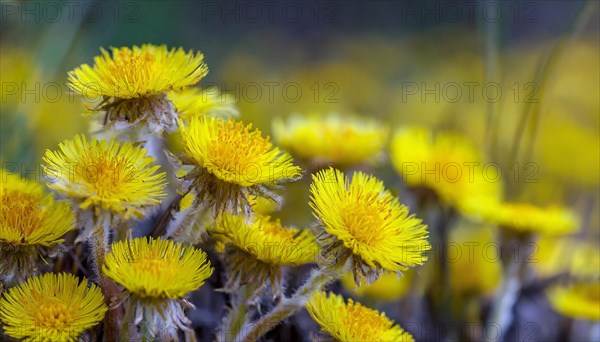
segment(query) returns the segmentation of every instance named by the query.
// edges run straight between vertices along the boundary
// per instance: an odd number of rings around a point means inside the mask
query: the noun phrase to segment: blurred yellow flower
[[[363,284],[359,286],[355,283],[352,275],[348,273],[341,278],[342,285],[353,294],[357,296],[366,297],[386,301],[393,301],[403,297],[409,291],[411,283],[413,279],[413,274],[410,270],[399,277],[394,273],[385,273],[377,280],[371,284]]]
[[[0,300],[0,319],[3,323],[3,331],[9,336],[26,341],[78,341],[79,336],[87,329],[97,325],[103,318],[107,308],[104,302],[104,298],[99,288],[93,284],[88,288],[86,279],[81,281],[73,275],[64,273],[56,274],[49,273],[36,277],[30,278],[19,286],[9,289]]]
[[[211,115],[219,117],[225,117],[238,116],[239,112],[235,106],[235,102],[233,96],[229,94],[222,94],[216,87],[205,89],[196,87],[192,87],[179,91],[173,91],[168,93],[168,97],[173,103],[180,119],[189,122],[191,118],[196,115]]]
[[[568,285],[556,285],[547,290],[547,294],[552,307],[558,312],[566,316],[579,319],[585,319],[595,321],[600,321],[600,282],[597,281],[592,283],[579,282]]]
[[[342,296],[333,293],[317,292],[310,299],[307,304],[307,310],[314,320],[326,331],[337,340],[342,341],[397,341],[410,342],[414,341],[413,337],[407,332],[388,318],[384,314],[355,302],[350,298],[346,304]]]
[[[397,131],[392,139],[391,148],[391,158],[393,166],[407,184],[414,187],[421,186],[434,190],[442,202],[449,204],[460,210],[471,213],[476,204],[479,208],[488,203],[497,203],[501,197],[502,189],[499,175],[485,169],[480,153],[473,144],[464,137],[455,133],[445,132],[434,134],[426,128],[416,127],[407,127]],[[499,168],[493,171],[499,172]]]
[[[519,232],[534,233],[553,235],[566,234],[575,231],[578,227],[578,221],[576,216],[571,210],[557,206],[541,207],[526,203],[511,203],[505,202],[495,207],[487,213],[487,221],[494,223],[503,228]]]
[[[252,212],[256,214],[267,215],[280,209],[278,203],[271,199],[259,196],[251,195],[247,197],[252,211]]]
[[[125,99],[154,96],[167,91],[178,90],[197,83],[207,74],[208,69],[203,62],[203,57],[201,53],[186,52],[181,48],[173,48],[169,49],[164,45],[157,46],[149,44],[145,44],[141,46],[111,48],[109,53],[106,49],[101,49],[102,55],[94,58],[94,66],[83,64],[69,73],[69,87],[76,92],[87,98],[110,97]]]
[[[248,196],[253,195],[276,199],[276,196],[269,188],[285,182],[295,180],[301,177],[300,168],[294,165],[290,155],[281,151],[271,143],[269,137],[264,138],[259,130],[253,130],[251,125],[244,126],[241,122],[219,120],[213,117],[197,116],[191,119],[189,125],[185,125],[180,119],[179,123],[184,154],[181,159],[184,164],[196,166],[184,178],[193,182],[202,201],[210,203],[210,207],[218,211],[229,209],[236,212],[241,208],[249,212]]]
[[[0,188],[1,205],[0,210],[0,245],[9,244],[15,246],[37,245],[49,247],[64,241],[60,238],[66,233],[74,228],[74,217],[69,204],[65,202],[55,202],[51,194],[46,194],[40,184],[32,181],[21,179],[18,175],[2,171],[3,178]]]
[[[543,274],[547,274],[549,269],[555,272],[568,272],[569,280],[565,283],[560,283],[552,286],[545,291],[554,310],[566,316],[575,318],[592,320],[596,321],[600,320],[600,250],[598,246],[598,241],[590,240],[580,240],[571,238],[562,240],[554,245],[554,254],[560,253],[561,264],[557,262],[540,268]],[[541,259],[546,255],[540,255],[540,260]]]
[[[135,296],[142,299],[177,299],[202,286],[205,280],[209,278],[213,270],[208,262],[206,253],[193,247],[185,247],[170,240],[137,238],[132,240],[126,240],[113,243],[111,252],[107,254],[103,269],[104,274],[124,287]]]
[[[452,248],[448,247],[448,262],[450,277],[450,283],[452,291],[462,295],[473,295],[492,294],[501,282],[502,276],[502,261],[488,250],[496,251],[498,247],[496,243],[494,231],[490,227],[480,226],[471,227],[464,225],[450,231],[449,240],[450,244],[458,247],[458,251],[456,255],[451,255]]]
[[[331,114],[324,117],[312,116],[305,117],[297,115],[290,117],[285,123],[280,119],[273,122],[273,133],[277,141],[285,148],[302,158],[319,162],[332,163],[336,165],[345,166],[361,163],[369,163],[375,161],[377,156],[381,154],[388,137],[389,131],[385,126],[374,120],[355,117],[344,117],[338,114]]]
[[[427,258],[422,254],[430,249],[427,227],[417,218],[409,214],[408,208],[401,203],[385,189],[383,182],[372,176],[359,172],[355,173],[350,181],[341,171],[330,168],[313,175],[313,182],[310,187],[311,197],[310,205],[316,218],[323,224],[325,232],[324,241],[327,246],[323,246],[323,251],[332,251],[336,257],[352,256],[355,267],[355,282],[360,283],[357,270],[361,270],[360,275],[367,278],[369,283],[376,279],[380,271],[402,272],[411,267],[422,264]],[[365,274],[366,268],[371,270]]]
[[[158,172],[159,166],[153,164],[155,159],[147,155],[146,150],[127,142],[120,143],[114,140],[108,141],[99,141],[94,138],[89,140],[83,134],[59,144],[59,150],[53,151],[47,150],[43,159],[45,163],[43,167],[50,178],[49,187],[77,200],[81,209],[93,208],[113,212],[120,215],[125,219],[133,217],[142,217],[143,209],[160,204],[161,198],[165,196],[164,192],[166,179],[164,172]]]

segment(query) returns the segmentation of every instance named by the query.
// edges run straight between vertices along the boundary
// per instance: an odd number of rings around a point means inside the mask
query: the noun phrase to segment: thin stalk
[[[97,220],[97,227],[90,239],[91,239],[93,264],[101,290],[109,307],[104,325],[104,337],[105,341],[117,341],[118,337],[118,329],[119,325],[120,311],[118,307],[111,307],[112,300],[118,297],[118,290],[116,284],[102,273],[102,267],[104,263],[105,257],[109,250],[110,229],[111,225],[110,214],[103,212]]]
[[[261,292],[254,289],[249,285],[244,285],[234,296],[231,310],[225,317],[217,335],[217,342],[230,341],[239,334],[244,324],[244,319],[250,315],[248,315],[251,303]]]
[[[500,34],[498,27],[501,21],[493,21],[487,20],[484,25],[485,33],[485,76],[487,84],[497,82],[498,74],[498,44]],[[494,158],[496,152],[497,136],[497,126],[495,123],[497,115],[497,106],[496,102],[488,101],[486,105],[486,126],[487,150],[489,155]],[[499,5],[496,0],[488,0],[489,4],[493,3],[497,6]]]
[[[308,300],[313,293],[321,290],[324,286],[333,281],[339,276],[339,272],[327,272],[323,270],[314,269],[311,273],[309,277],[301,287],[289,298],[284,298],[267,314],[262,317],[256,322],[246,322],[237,336],[234,341],[255,341],[275,327],[278,323],[297,312],[305,306]]]
[[[494,337],[493,341],[497,341],[501,342],[505,340],[507,332],[511,326],[513,321],[513,308],[517,301],[522,285],[521,275],[523,266],[522,257],[525,253],[522,247],[525,243],[526,239],[522,237],[517,237],[516,254],[508,258],[505,262],[505,277],[502,283],[501,288],[494,301],[491,314],[486,326],[486,331],[492,327],[500,332],[499,338]],[[486,337],[486,341],[491,341],[488,334],[484,334]]]
[[[539,65],[535,73],[534,82],[538,87],[537,99],[526,102],[519,120],[509,155],[508,165],[514,165],[519,159],[519,149],[527,127],[529,126],[528,134],[529,138],[528,144],[525,150],[525,160],[528,160],[531,156],[536,138],[539,121],[540,102],[546,92],[546,84],[558,60],[565,48],[575,35],[581,31],[581,28],[590,17],[595,5],[593,1],[583,2],[565,28],[564,33],[555,43]],[[514,189],[510,188],[508,192],[514,192]]]

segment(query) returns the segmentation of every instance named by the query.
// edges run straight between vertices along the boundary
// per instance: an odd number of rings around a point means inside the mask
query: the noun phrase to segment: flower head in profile
[[[28,341],[77,341],[82,333],[101,322],[107,309],[104,298],[99,288],[94,285],[87,286],[87,280],[81,281],[73,275],[62,273],[58,274],[48,273],[37,277],[30,278],[19,286],[9,289],[0,300],[0,320],[3,324],[4,333],[11,337]]]
[[[548,289],[547,293],[550,303],[554,310],[568,317],[579,319],[584,319],[594,321],[600,321],[600,282],[598,279],[594,282],[574,282],[565,285],[561,284],[556,285]]]
[[[126,220],[135,217],[139,218],[143,216],[144,210],[157,205],[165,195],[164,191],[166,181],[165,172],[158,172],[159,166],[153,164],[155,159],[147,155],[146,150],[127,142],[120,143],[114,140],[108,141],[92,139],[88,140],[85,136],[79,135],[71,140],[67,140],[60,144],[58,150],[53,151],[47,150],[43,158],[45,163],[44,169],[51,179],[49,187],[76,200],[80,209],[90,209],[95,212],[104,211],[119,215]]]
[[[478,215],[474,208],[480,208],[487,204],[491,205],[498,202],[502,194],[502,185],[497,175],[493,171],[484,169],[482,157],[474,144],[463,136],[456,133],[442,132],[435,134],[427,129],[419,127],[407,127],[397,131],[392,138],[391,149],[391,161],[395,169],[409,186],[431,189],[443,203],[450,205],[463,212],[470,215]]]
[[[314,320],[327,332],[338,341],[391,341],[410,342],[414,341],[413,337],[407,332],[397,325],[384,314],[372,309],[366,307],[350,299],[346,303],[342,296],[333,293],[317,292],[310,299],[307,304],[307,310]]]
[[[157,46],[149,44],[140,46],[113,48],[108,51],[101,48],[101,55],[94,58],[94,65],[83,64],[69,73],[69,88],[87,98],[102,98],[101,110],[106,110],[105,124],[123,123],[127,125],[145,122],[149,124],[150,131],[155,132],[175,127],[177,117],[173,104],[167,98],[166,93],[170,91],[178,91],[199,82],[208,72],[201,53],[187,52],[180,48],[173,48],[169,49],[164,45]]]
[[[179,91],[175,91],[169,92],[168,97],[174,105],[178,113],[178,117],[184,121],[189,122],[192,117],[198,115],[208,115],[225,118],[238,116],[239,114],[234,102],[233,96],[227,94],[223,94],[215,87],[204,89],[196,87],[192,87]]]
[[[151,331],[151,335],[166,338],[176,336],[178,329],[187,329],[190,322],[185,316],[182,305],[187,303],[181,299],[187,294],[201,287],[211,275],[213,271],[207,259],[206,253],[193,247],[186,247],[169,240],[145,238],[136,238],[131,240],[120,241],[112,244],[112,251],[106,255],[103,271],[105,275],[124,287],[129,295],[125,308],[131,312],[133,317],[146,317],[144,329]],[[170,317],[166,321],[163,317]]]
[[[534,264],[537,272],[541,277],[550,278],[560,275],[569,275],[566,281],[557,283],[551,286],[546,290],[546,294],[553,309],[563,315],[577,319],[584,319],[596,321],[600,320],[600,249],[596,238],[583,236],[541,235],[539,241],[539,251],[535,257],[541,262]]]
[[[226,287],[235,290],[241,285],[251,282],[257,285],[262,285],[268,280],[274,290],[278,290],[282,275],[281,266],[297,266],[315,261],[318,251],[318,247],[310,231],[282,226],[279,220],[272,219],[267,216],[259,215],[250,219],[229,214],[225,214],[218,218],[214,226],[210,231],[211,235],[224,245],[224,251],[227,263],[231,269],[231,276]],[[247,272],[250,268],[253,272]]]
[[[55,254],[56,246],[63,241],[62,236],[75,227],[75,219],[68,202],[56,202],[52,196],[46,193],[41,185],[33,181],[22,179],[15,174],[1,170],[0,175],[2,179],[0,185],[0,280],[10,284],[21,282],[25,277],[34,275],[40,256]]]
[[[350,256],[356,284],[360,285],[363,277],[369,284],[378,278],[382,271],[401,273],[411,267],[423,264],[426,259],[423,253],[430,249],[427,228],[418,218],[410,215],[406,206],[400,204],[398,200],[385,189],[383,182],[374,177],[357,171],[350,180],[340,171],[330,168],[313,175],[313,182],[310,187],[311,197],[310,205],[323,228],[319,235],[325,257],[333,256],[336,261]]]
[[[496,224],[501,227],[515,232],[526,233],[535,233],[545,235],[552,235],[567,234],[575,231],[578,226],[578,221],[576,216],[571,210],[557,206],[543,207],[536,206],[528,203],[519,203],[503,202],[493,207],[486,212],[485,220]]]
[[[297,115],[290,118],[285,123],[280,120],[274,122],[273,127],[274,136],[281,146],[291,151],[296,155],[302,158],[318,162],[330,163],[340,166],[347,166],[362,163],[370,163],[376,160],[377,155],[381,154],[388,137],[389,130],[379,122],[365,118],[351,117],[344,117],[338,114],[334,114],[323,117],[315,116],[302,117]]]
[[[182,178],[198,193],[199,200],[206,203],[215,213],[227,210],[234,212],[250,213],[248,198],[250,195],[266,197],[278,201],[279,197],[272,190],[282,183],[292,181],[301,177],[300,168],[293,164],[291,156],[274,147],[268,137],[264,138],[259,130],[252,130],[251,124],[246,126],[240,122],[219,120],[213,117],[197,116],[192,118],[188,126],[180,120],[180,129],[184,155],[180,158],[184,165],[192,165],[193,169]]]

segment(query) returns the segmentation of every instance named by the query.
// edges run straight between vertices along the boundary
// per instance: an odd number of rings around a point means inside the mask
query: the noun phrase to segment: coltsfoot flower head
[[[498,202],[502,194],[501,182],[496,178],[489,177],[482,163],[482,156],[473,143],[461,135],[449,132],[442,132],[435,134],[427,129],[419,127],[407,127],[397,131],[392,138],[391,149],[391,160],[394,167],[408,185],[414,187],[422,187],[433,190],[442,202],[452,206],[470,215],[477,215],[474,209],[489,204],[494,204]]]
[[[2,178],[0,185],[0,280],[9,284],[21,282],[25,277],[34,275],[40,256],[55,254],[56,246],[63,241],[62,236],[75,227],[74,216],[68,202],[55,202],[52,195],[46,193],[41,185],[33,181],[22,179],[17,175],[1,170],[0,174]]]
[[[233,96],[228,94],[223,94],[215,87],[204,89],[196,87],[191,87],[180,91],[175,91],[169,92],[168,97],[174,105],[178,113],[178,117],[187,122],[194,116],[199,115],[208,115],[226,118],[239,115],[239,112],[235,106]]]
[[[145,336],[162,339],[176,339],[178,329],[189,330],[190,320],[185,316],[184,307],[192,307],[189,303],[183,299],[186,294],[201,287],[214,271],[207,259],[206,253],[193,247],[185,247],[170,240],[138,238],[136,239],[117,242],[112,245],[112,250],[106,257],[103,269],[105,275],[124,287],[128,294],[125,306],[128,316],[135,318],[133,323],[141,328]]]
[[[486,212],[486,218],[489,222],[494,223],[501,227],[515,232],[526,233],[533,233],[545,235],[556,235],[574,232],[578,226],[578,221],[576,216],[571,210],[557,206],[541,207],[526,203],[517,203],[503,202],[493,207]]]
[[[47,150],[43,158],[45,171],[51,179],[49,187],[76,200],[80,209],[90,209],[97,214],[101,211],[109,212],[119,215],[126,220],[135,217],[139,218],[143,216],[144,210],[160,204],[161,198],[165,196],[164,192],[166,179],[164,172],[158,172],[159,166],[153,165],[154,159],[146,154],[146,150],[127,142],[120,143],[114,140],[108,141],[92,139],[88,140],[85,136],[79,135],[71,140],[67,140],[59,145],[59,150],[53,151]]]
[[[321,292],[317,292],[310,299],[307,304],[307,310],[314,320],[326,331],[337,340],[342,341],[395,341],[410,342],[414,341],[413,337],[407,332],[397,325],[384,314],[355,302],[349,298],[347,304],[342,296],[331,293]]]
[[[264,138],[259,130],[253,130],[251,125],[246,126],[240,122],[219,120],[213,117],[197,116],[192,118],[189,125],[179,122],[184,155],[180,158],[183,164],[195,166],[183,179],[188,185],[198,193],[198,201],[206,203],[215,213],[227,210],[232,212],[250,214],[248,195],[261,196],[279,201],[279,197],[272,190],[282,183],[292,181],[301,177],[300,168],[294,165],[290,155],[281,151],[271,143],[269,137]]]
[[[87,98],[103,98],[103,102],[99,109],[106,110],[105,124],[112,124],[118,122],[129,124],[135,124],[145,121],[149,124],[150,131],[155,132],[175,127],[177,115],[171,102],[166,98],[166,93],[170,91],[178,91],[197,83],[207,74],[208,69],[203,62],[203,57],[202,53],[187,52],[180,48],[173,48],[169,49],[164,45],[157,46],[148,44],[142,46],[111,48],[109,53],[106,49],[101,49],[101,55],[94,58],[94,65],[83,64],[69,73],[69,88]]]
[[[304,117],[297,115],[291,117],[285,123],[280,120],[273,122],[273,132],[276,139],[282,146],[302,158],[319,162],[331,163],[340,166],[347,166],[360,163],[373,163],[382,151],[389,135],[389,130],[377,121],[355,117],[344,117],[338,114],[332,114],[323,117],[315,116]]]
[[[224,252],[231,270],[231,275],[226,288],[234,290],[249,282],[259,286],[269,281],[274,291],[279,290],[282,275],[281,266],[297,266],[315,261],[318,251],[318,246],[309,230],[302,230],[289,227],[283,227],[279,221],[266,216],[259,215],[249,219],[239,216],[224,214],[219,218],[209,233],[224,245]],[[247,271],[252,268],[252,272]]]
[[[426,259],[423,253],[430,249],[427,228],[418,218],[409,215],[408,208],[400,204],[398,200],[385,189],[382,181],[361,172],[354,173],[351,181],[341,171],[330,168],[313,175],[313,182],[310,187],[311,197],[310,205],[316,218],[321,222],[324,230],[319,233],[319,239],[322,243],[323,253],[327,260],[332,255],[335,261],[340,258],[351,257],[355,281],[360,286],[362,278],[366,278],[368,283],[372,283],[384,271],[401,273],[411,267],[423,264]]]
[[[81,281],[73,275],[62,273],[58,274],[49,273],[36,277],[30,278],[19,286],[9,289],[0,300],[0,320],[3,324],[4,333],[12,337],[26,341],[76,341],[84,331],[96,325],[102,320],[107,309],[102,293],[98,287],[94,285],[87,286],[87,280]]]
[[[103,269],[104,273],[137,297],[152,299],[178,299],[202,286],[205,280],[209,278],[212,272],[206,253],[198,249],[181,245],[168,240],[156,239],[136,238],[136,239],[117,242],[112,245],[112,251],[107,255]]]

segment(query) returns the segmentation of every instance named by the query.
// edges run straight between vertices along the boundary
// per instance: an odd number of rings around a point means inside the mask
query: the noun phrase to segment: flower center
[[[146,50],[137,52],[137,53],[129,49],[125,48],[126,49],[114,50],[113,63],[108,63],[107,67],[110,71],[109,75],[122,75],[123,78],[129,80],[135,80],[140,72],[140,71],[149,73],[153,71],[150,67],[155,63],[156,57],[154,53]]]
[[[40,206],[40,198],[26,194],[21,193],[17,191],[6,191],[2,196],[1,200],[0,215],[0,225],[14,230],[22,237],[27,237],[40,226],[44,217],[42,209]]]
[[[54,299],[55,300],[49,300],[42,303],[35,314],[34,318],[37,325],[42,327],[49,328],[62,328],[69,324],[73,321],[73,317],[71,308],[58,300]]]
[[[80,164],[80,168],[78,171],[90,188],[94,190],[99,197],[104,197],[109,194],[117,193],[122,185],[130,181],[131,181],[130,172],[131,165],[128,165],[125,159],[118,160],[98,155],[97,157],[92,160],[84,161]]]
[[[217,123],[217,129],[216,133],[213,137],[208,149],[208,157],[211,162],[222,170],[234,173],[241,174],[245,172],[257,172],[249,170],[255,167],[262,168],[267,166],[259,163],[261,157],[271,149],[272,145],[269,138],[263,138],[258,130],[250,132],[251,125],[245,126],[239,122],[228,121]]]
[[[140,273],[150,274],[155,277],[166,274],[171,273],[172,267],[167,266],[165,260],[157,258],[156,259],[150,258],[146,258],[134,261],[135,265],[136,271]]]
[[[350,234],[358,241],[367,245],[373,245],[379,243],[383,238],[383,227],[387,217],[383,216],[391,210],[385,206],[383,201],[378,198],[379,193],[372,193],[358,197],[356,201],[351,202],[347,204],[342,212],[342,218],[345,226]]]
[[[362,305],[351,302],[347,306],[347,313],[344,318],[344,326],[352,335],[353,339],[364,341],[373,341],[380,340],[381,333],[385,330],[389,328],[389,322],[382,318],[379,313],[375,311],[362,306]]]

